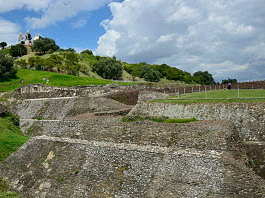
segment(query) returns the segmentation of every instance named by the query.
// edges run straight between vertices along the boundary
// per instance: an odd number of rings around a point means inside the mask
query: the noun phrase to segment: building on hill
[[[32,36],[30,32],[28,30],[28,32],[24,34],[22,33],[21,32],[18,36],[18,43],[21,44],[26,45],[24,46],[29,46],[29,47],[33,45],[31,44],[35,43],[33,42],[40,39],[41,38],[40,34],[38,34],[32,38]]]

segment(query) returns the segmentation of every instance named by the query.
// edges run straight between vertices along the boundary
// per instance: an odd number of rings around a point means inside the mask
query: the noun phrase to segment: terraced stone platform
[[[1,172],[0,176],[8,179],[15,189],[19,190],[26,197],[98,197],[102,198],[107,197],[225,197],[238,198],[263,197],[265,190],[260,178],[252,171],[234,159],[230,152],[219,152],[211,150],[199,151],[195,149],[180,149],[168,147],[145,146],[141,146],[133,144],[121,144],[105,142],[89,141],[73,139],[66,139],[43,136],[33,138],[16,153],[11,156],[1,165],[1,169],[7,171]]]
[[[240,142],[237,130],[236,130],[231,122],[225,121],[203,121],[186,124],[173,124],[157,123],[149,121],[134,122],[130,123],[125,123],[121,121],[121,117],[95,117],[87,120],[78,121],[68,120],[20,120],[21,127],[25,134],[31,136],[45,136],[80,139],[91,141],[104,141],[118,143],[160,146],[167,147],[172,146],[186,148],[191,148],[217,150],[237,150],[237,147]]]
[[[13,113],[17,114],[21,119],[37,119],[52,120],[57,119],[61,120],[67,117],[71,117],[87,113],[93,113],[113,111],[117,111],[121,109],[129,109],[133,107],[123,104],[111,99],[103,97],[64,97],[66,98],[61,98],[31,99],[19,101],[13,104]]]
[[[37,198],[130,198],[265,198],[265,182],[262,178],[265,164],[264,159],[265,147],[263,142],[248,141],[249,137],[247,133],[244,137],[242,131],[238,129],[232,120],[221,120],[201,121],[185,124],[176,124],[158,123],[149,121],[127,122],[121,122],[121,113],[126,114],[132,107],[104,97],[91,97],[87,98],[71,97],[69,98],[55,98],[26,100],[15,103],[13,111],[21,117],[20,124],[22,131],[27,135],[31,137],[30,141],[0,165],[0,178],[5,178],[15,190],[21,193],[23,197]],[[152,94],[148,93],[145,97],[140,96],[140,101],[147,98],[153,98]]]

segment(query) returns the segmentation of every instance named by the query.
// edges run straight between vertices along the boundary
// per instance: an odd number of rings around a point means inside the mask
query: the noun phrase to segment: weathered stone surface
[[[56,120],[60,119],[61,120],[67,118],[65,117],[70,117],[85,113],[90,113],[112,111],[114,110],[125,109],[132,107],[118,102],[114,100],[102,97],[69,97],[67,98],[60,98],[38,99],[31,99],[19,101],[13,105],[13,112],[15,113],[23,119],[37,119]]]
[[[203,151],[199,151],[192,149],[180,149],[168,147],[142,146],[131,144],[119,144],[104,142],[92,142],[81,140],[54,138],[42,136],[32,139],[17,152],[7,159],[1,166],[0,176],[9,180],[14,188],[21,192],[26,197],[54,197],[58,198],[63,197],[151,197],[196,197],[200,198],[211,197],[258,198],[264,197],[265,191],[263,181],[239,161],[236,161],[232,155],[226,152],[220,152],[208,150]]]
[[[206,104],[177,104],[155,103],[145,102],[143,101],[138,103],[130,113],[131,115],[154,116],[165,116],[173,118],[195,118],[199,120],[229,120],[235,123],[236,127],[239,129],[241,138],[247,141],[265,141],[265,103],[229,103],[219,104],[221,103],[213,104],[214,103]]]
[[[167,147],[172,146],[183,148],[196,148],[201,150],[205,149],[216,150],[237,150],[238,144],[240,144],[239,136],[237,131],[232,123],[227,121],[203,121],[186,124],[173,124],[157,123],[149,121],[126,123],[120,121],[121,118],[103,117],[104,118],[97,117],[84,121],[49,121],[27,120],[20,120],[21,127],[25,134],[31,136],[41,136],[43,135],[55,137],[60,137],[80,139],[92,141],[105,141],[119,143],[130,143],[142,145],[151,145]]]
[[[2,103],[0,103],[0,115],[6,112],[7,112],[7,107]]]

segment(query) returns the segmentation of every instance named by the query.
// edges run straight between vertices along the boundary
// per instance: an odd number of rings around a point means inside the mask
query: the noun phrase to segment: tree
[[[82,51],[81,54],[84,54],[93,55],[93,54],[92,50],[87,49],[87,50]]]
[[[111,58],[106,58],[99,60],[97,63],[92,66],[92,70],[102,77],[106,79],[112,79],[117,80],[121,78],[122,76],[123,71],[123,67],[120,61],[115,61],[115,60]]]
[[[71,52],[66,52],[64,55],[65,60],[64,64],[64,68],[67,72],[69,74],[73,75],[77,75],[77,76],[79,75],[80,67],[81,67],[79,63],[79,58],[78,54]]]
[[[11,77],[15,76],[16,72],[16,70],[14,66],[14,62],[13,58],[8,55],[7,55],[0,53],[0,80],[7,79]]]
[[[0,46],[3,50],[7,45],[7,43],[5,42],[2,42],[1,41]]]
[[[195,82],[203,85],[208,85],[215,84],[215,82],[213,78],[212,74],[211,74],[207,71],[201,72],[203,71],[199,71],[195,73],[194,73],[193,77]]]
[[[28,64],[27,64],[26,60],[22,59],[19,59],[15,61],[15,65],[21,68],[26,69]]]
[[[230,83],[234,84],[238,82],[237,79],[232,79],[228,78],[227,80],[222,80],[222,84],[226,84]]]
[[[45,70],[45,60],[42,58],[37,56],[35,57],[30,57],[28,60],[28,64],[29,64],[31,68],[35,68],[37,70],[43,70],[41,71]]]
[[[150,69],[146,70],[146,71],[143,77],[144,77],[145,80],[151,82],[159,82],[160,80],[161,73],[153,69]]]
[[[21,57],[25,55],[27,55],[27,49],[24,45],[20,44],[16,44],[18,45],[11,46],[10,53],[12,57]]]
[[[56,44],[54,40],[49,38],[41,38],[38,40],[34,41],[32,50],[40,54],[42,54],[51,53],[58,50],[59,48]]]
[[[45,69],[48,71],[52,71],[53,67],[54,69],[55,67],[58,72],[63,71],[63,58],[61,56],[54,54],[52,54],[45,62]]]

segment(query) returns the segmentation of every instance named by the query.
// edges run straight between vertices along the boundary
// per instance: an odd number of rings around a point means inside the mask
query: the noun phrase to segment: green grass
[[[204,103],[263,103],[265,102],[265,98],[263,99],[190,99],[157,99],[149,101],[149,102],[156,103],[162,103],[179,104],[187,104]]]
[[[7,158],[10,154],[14,152],[28,140],[28,137],[25,137],[22,133],[17,125],[18,125],[17,120],[10,116],[5,116],[7,117],[0,117],[0,162]]]
[[[223,90],[203,92],[198,93],[200,92],[186,94],[182,95],[179,97],[174,96],[167,99],[160,99],[149,101],[152,102],[166,103],[179,104],[183,104],[204,103],[252,103],[265,102],[265,90],[240,90],[238,99],[238,90]]]
[[[122,118],[122,122],[134,122],[148,120],[155,122],[164,123],[187,123],[197,121],[195,118],[182,119],[174,118],[176,119],[171,119],[167,117],[149,117],[133,116],[126,116]]]
[[[45,84],[51,86],[60,86],[64,87],[79,86],[100,85],[112,84],[115,83],[121,85],[129,85],[133,83],[130,83],[116,82],[109,80],[100,79],[85,77],[79,77],[70,75],[60,74],[52,72],[39,71],[23,69],[19,69],[17,73],[17,77],[16,79],[12,79],[8,81],[0,81],[0,92],[3,92],[15,90],[17,88],[30,84]],[[49,81],[47,84],[44,79],[48,79]]]
[[[13,192],[8,191],[10,190],[8,185],[7,182],[0,178],[0,198],[19,198],[18,194]]]
[[[23,135],[18,126],[18,120],[15,116],[8,115],[4,117],[0,117],[0,162],[7,158],[10,154],[14,152],[28,140],[28,137],[23,136]],[[16,192],[11,192],[7,182],[0,178],[0,198],[18,198],[19,196]]]
[[[227,99],[238,98],[238,90],[219,90],[215,91],[207,91],[206,93],[204,92],[200,92],[185,94],[180,96],[180,99],[203,99],[207,98],[216,99]],[[239,91],[239,97],[242,98],[257,98],[261,97],[265,98],[265,90],[257,89],[258,90],[252,89],[250,89],[244,90],[243,89]],[[175,97],[176,99],[176,96]]]

